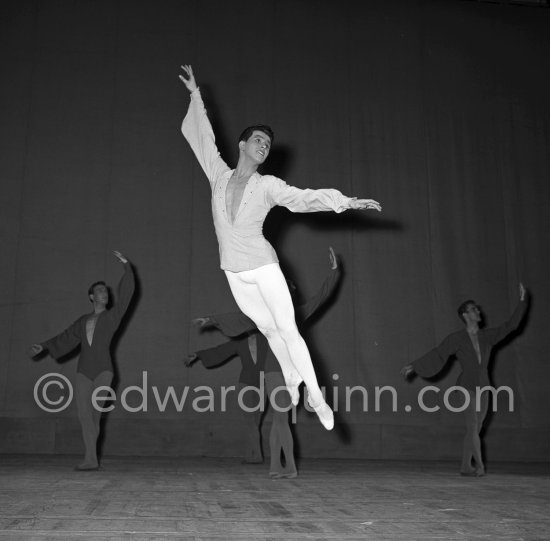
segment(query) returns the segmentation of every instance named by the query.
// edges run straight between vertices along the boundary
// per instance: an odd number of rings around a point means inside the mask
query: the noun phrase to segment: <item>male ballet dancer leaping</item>
[[[370,209],[381,210],[380,204],[373,200],[346,197],[336,189],[298,189],[271,175],[260,175],[256,170],[268,157],[273,139],[273,131],[266,125],[256,125],[245,129],[239,138],[239,159],[235,169],[230,169],[219,155],[214,136],[191,66],[185,65],[179,77],[191,94],[190,106],[182,125],[182,131],[211,184],[213,218],[219,245],[221,264],[236,302],[242,312],[252,319],[261,333],[265,335],[280,365],[293,403],[299,402],[299,385],[303,380],[308,390],[308,400],[326,429],[331,430],[334,425],[333,412],[326,403],[318,383],[308,349],[296,326],[292,300],[275,252],[262,233],[263,223],[270,209],[278,204],[294,212],[334,211],[339,213],[349,209]]]

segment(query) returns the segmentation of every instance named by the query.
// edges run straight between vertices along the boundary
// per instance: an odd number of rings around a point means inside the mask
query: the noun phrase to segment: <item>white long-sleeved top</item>
[[[335,189],[300,189],[286,184],[283,180],[271,175],[261,175],[255,172],[248,181],[240,205],[232,223],[226,209],[226,189],[233,172],[222,159],[216,146],[214,133],[206,112],[199,89],[192,92],[188,112],[182,123],[182,133],[190,145],[209,181],[212,191],[212,211],[215,229],[218,240],[221,265],[222,270],[238,272],[255,269],[264,265],[278,262],[276,252],[263,235],[263,223],[270,209],[277,205],[284,206],[293,212],[305,212],[328,211],[342,212],[348,208],[350,199]]]

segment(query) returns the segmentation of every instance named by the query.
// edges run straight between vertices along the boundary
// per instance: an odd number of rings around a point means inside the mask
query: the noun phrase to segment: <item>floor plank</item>
[[[550,464],[495,464],[484,478],[465,478],[458,475],[457,464],[449,463],[337,460],[305,460],[300,463],[300,476],[294,480],[273,480],[268,477],[266,465],[244,465],[237,459],[142,457],[112,457],[104,459],[101,470],[96,472],[77,472],[72,469],[79,457],[55,456],[0,455],[0,540],[27,541],[68,539],[75,540],[120,540],[147,541],[181,539],[197,541],[298,540],[348,541],[355,540],[537,540],[550,539]]]

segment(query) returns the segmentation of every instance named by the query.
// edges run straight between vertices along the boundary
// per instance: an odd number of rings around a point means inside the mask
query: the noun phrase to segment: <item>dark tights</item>
[[[113,373],[109,371],[103,371],[93,380],[80,373],[76,374],[76,387],[75,394],[79,419],[81,426],[85,449],[85,456],[83,465],[93,467],[98,465],[97,452],[97,440],[99,435],[101,414],[92,404],[92,395],[95,389],[102,386],[110,386],[113,377]],[[101,401],[97,400],[98,406],[102,405]]]

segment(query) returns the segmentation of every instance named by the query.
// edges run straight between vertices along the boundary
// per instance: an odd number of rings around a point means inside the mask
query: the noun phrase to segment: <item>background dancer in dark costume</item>
[[[527,309],[527,295],[524,286],[520,283],[519,288],[520,302],[509,321],[497,328],[480,329],[482,318],[481,310],[474,300],[467,300],[459,306],[457,311],[466,328],[451,334],[444,339],[441,344],[420,358],[404,367],[401,372],[406,379],[416,373],[424,378],[434,376],[441,370],[451,356],[455,356],[462,369],[457,385],[467,390],[469,395],[469,405],[464,411],[466,430],[463,445],[462,460],[460,474],[470,476],[485,476],[485,468],[481,448],[480,434],[488,407],[488,391],[480,393],[480,389],[491,385],[488,374],[488,367],[491,357],[492,348],[518,327]],[[471,466],[474,460],[475,468]]]
[[[270,453],[270,476],[274,478],[293,478],[297,476],[297,472],[294,455],[294,443],[288,420],[288,412],[291,406],[289,394],[281,391],[286,385],[279,365],[264,336],[258,332],[255,323],[241,312],[194,318],[193,323],[201,328],[216,327],[227,336],[237,338],[219,346],[191,354],[186,361],[187,366],[200,359],[207,368],[215,367],[234,355],[240,355],[242,368],[239,380],[240,384],[261,387],[259,379],[264,372],[265,377],[265,390],[272,406],[273,416],[269,439]],[[297,321],[301,324],[320,309],[331,296],[339,283],[340,271],[334,251],[331,247],[329,252],[331,271],[318,293],[303,304],[296,307]],[[245,458],[246,462],[257,462],[261,459],[260,425],[264,403],[257,411],[244,412],[247,431]],[[251,410],[255,406],[246,404]],[[295,291],[292,283],[290,289]]]
[[[97,470],[99,466],[97,455],[97,442],[100,430],[101,413],[92,405],[92,395],[95,389],[102,386],[110,386],[113,376],[113,369],[110,348],[112,339],[129,305],[135,289],[135,279],[131,264],[119,251],[112,252],[124,266],[124,274],[119,284],[116,302],[111,310],[106,308],[109,302],[109,293],[107,285],[103,282],[95,282],[88,290],[89,299],[93,306],[93,312],[79,317],[73,324],[60,334],[40,344],[32,344],[29,355],[34,356],[46,351],[53,357],[59,359],[80,345],[80,354],[77,366],[75,392],[78,414],[85,446],[85,454],[84,461],[74,469],[84,471]]]

